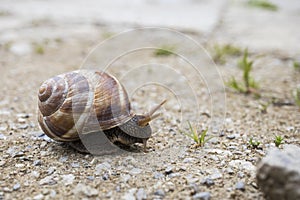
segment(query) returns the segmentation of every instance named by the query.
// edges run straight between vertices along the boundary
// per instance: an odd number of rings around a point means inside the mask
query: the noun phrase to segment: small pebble
[[[108,180],[109,178],[109,174],[108,173],[104,173],[102,177],[103,180]]]
[[[230,134],[232,135],[228,135],[226,138],[230,140],[236,139],[234,138],[236,137],[235,134]]]
[[[139,174],[143,171],[139,168],[134,168],[128,172],[130,173],[128,174],[135,175]]]
[[[25,119],[30,117],[30,114],[24,113],[19,113],[18,112],[17,117]]]
[[[136,188],[132,188],[128,190],[124,195],[122,199],[127,200],[135,200],[136,199],[134,193],[135,195],[135,193],[137,189]]]
[[[25,164],[18,163],[14,165],[16,166],[14,167],[21,168],[25,167]]]
[[[161,189],[159,189],[155,191],[154,194],[155,195],[163,197],[165,196],[165,192]]]
[[[0,134],[0,140],[6,140],[6,136],[4,134]]]
[[[143,188],[139,188],[136,194],[136,199],[138,200],[142,200],[147,199],[147,195],[144,189]]]
[[[199,186],[195,183],[193,183],[189,185],[192,190],[193,190],[192,194],[195,194],[199,192],[200,190]]]
[[[33,163],[34,166],[40,166],[42,164],[41,160],[35,160]]]
[[[98,190],[94,188],[87,185],[85,185],[81,183],[80,183],[73,189],[73,193],[76,195],[82,193],[88,197],[97,196],[99,192],[98,191]]]
[[[183,163],[190,163],[194,161],[196,159],[192,158],[185,158],[183,161]]]
[[[244,182],[237,182],[235,188],[235,189],[243,191],[245,191],[245,186]]]
[[[211,186],[215,184],[213,179],[209,178],[205,178],[205,179],[201,181],[201,184],[208,186]]]
[[[77,162],[73,162],[72,164],[71,162],[71,167],[75,168],[79,168],[80,166],[81,165]]]
[[[62,179],[62,181],[64,184],[64,185],[68,186],[66,185],[71,185],[73,182],[75,178],[76,177],[72,174],[68,174],[66,175],[61,175]]]
[[[234,174],[234,170],[233,172],[232,168],[228,168],[224,170],[226,171],[224,172],[226,172],[231,175]]]
[[[6,163],[3,159],[1,162],[0,160],[0,167],[4,166]]]
[[[96,178],[93,176],[87,176],[87,179],[91,181],[92,181]]]
[[[40,180],[39,183],[41,185],[52,185],[56,184],[56,181],[52,179],[54,178],[51,176],[46,176],[46,177]]]
[[[40,174],[38,171],[32,171],[31,173],[31,177],[32,176],[35,178],[39,178]]]
[[[13,155],[14,159],[16,157],[21,157],[25,155],[26,154],[22,151],[20,151]]]
[[[59,162],[63,162],[62,163],[67,161],[68,160],[68,156],[62,156],[61,158],[60,156]]]
[[[124,174],[126,175],[121,175],[122,179],[124,183],[127,183],[128,181],[131,177],[129,174]]]
[[[12,192],[12,189],[8,188],[9,187],[4,187],[3,190],[5,192],[10,192],[8,193]]]
[[[196,193],[193,197],[194,200],[210,200],[211,196],[212,195],[208,192],[203,192],[199,193]]]
[[[22,118],[18,118],[17,122],[18,120],[18,123],[25,123],[26,121],[26,119]]]
[[[43,194],[39,194],[35,196],[32,198],[35,200],[41,200],[45,197],[44,196]]]
[[[165,174],[168,175],[172,173],[173,173],[173,167],[172,166],[168,166],[165,170]]]
[[[112,167],[111,166],[108,162],[103,162],[103,163],[96,165],[94,174],[96,175],[100,175],[101,174],[103,170],[108,170]]]
[[[48,175],[49,175],[53,174],[56,169],[55,167],[49,167],[47,171]]]
[[[23,125],[18,125],[18,129],[27,129],[29,127],[28,124],[21,124]]]
[[[20,189],[21,185],[18,183],[17,183],[13,186],[13,190],[16,191]]]
[[[164,175],[162,173],[158,172],[154,172],[154,178],[156,179],[160,179],[164,177]]]

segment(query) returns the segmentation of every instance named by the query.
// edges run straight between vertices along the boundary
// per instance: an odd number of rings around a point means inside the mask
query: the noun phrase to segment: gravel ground
[[[136,153],[128,152],[121,155],[108,155],[97,157],[78,153],[64,144],[56,142],[44,135],[37,124],[37,92],[40,84],[45,80],[55,75],[80,68],[80,64],[97,41],[101,41],[118,30],[97,26],[85,27],[79,32],[66,36],[59,35],[59,30],[69,31],[69,27],[57,27],[46,22],[24,30],[20,38],[0,45],[1,84],[0,105],[0,199],[128,199],[264,199],[256,184],[256,165],[266,153],[267,149],[274,146],[274,135],[284,136],[284,144],[293,144],[300,145],[300,112],[293,99],[292,92],[300,81],[298,72],[293,68],[291,56],[261,51],[249,51],[251,60],[255,60],[253,67],[253,75],[260,85],[261,98],[257,99],[250,95],[239,94],[227,87],[226,94],[226,113],[222,129],[218,131],[209,131],[209,136],[214,136],[202,147],[197,147],[192,140],[180,132],[188,130],[186,124],[187,119],[202,128],[208,127],[211,114],[208,102],[209,98],[204,82],[193,78],[193,70],[187,67],[178,56],[171,55],[165,57],[155,56],[152,51],[142,51],[117,61],[111,73],[119,77],[136,66],[140,66],[149,60],[153,63],[167,63],[180,72],[189,75],[188,81],[196,85],[195,95],[200,102],[201,115],[195,114],[193,104],[189,103],[192,96],[184,92],[185,85],[180,80],[172,78],[169,71],[162,70],[160,74],[168,87],[180,91],[174,93],[159,86],[147,86],[135,92],[139,80],[145,80],[151,76],[151,65],[137,77],[131,76],[122,78],[125,86],[130,92],[133,110],[140,113],[167,97],[168,101],[162,109],[163,115],[151,123],[154,133],[148,144],[148,153]],[[233,75],[240,81],[243,73],[235,66],[240,57],[228,56],[225,64],[218,66],[225,82]],[[32,36],[52,30],[58,35],[38,39]],[[254,149],[249,146],[249,141],[252,137],[261,143],[258,149]],[[202,34],[189,33],[196,41],[202,41]],[[267,112],[262,112],[261,106],[271,101],[277,102],[267,106]],[[212,37],[206,47],[211,50],[215,43]],[[221,90],[215,93],[216,97],[222,99],[224,95]],[[211,67],[209,62],[205,60],[201,62],[205,68]],[[180,96],[182,107],[175,97]],[[222,116],[221,110],[217,110],[217,115]],[[122,41],[126,44],[132,41]],[[77,28],[73,26],[71,32]],[[86,37],[87,32],[90,37]]]

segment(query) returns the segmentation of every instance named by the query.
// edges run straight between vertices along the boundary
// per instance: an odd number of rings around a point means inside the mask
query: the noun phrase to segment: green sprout
[[[260,103],[259,110],[260,108],[261,113],[266,114],[267,113],[267,109],[271,103],[269,102],[265,103]]]
[[[274,142],[276,147],[279,147],[280,145],[283,141],[283,137],[279,136],[274,135],[276,136],[275,137]]]
[[[189,130],[190,128],[189,133],[184,133],[184,134],[192,139],[193,139],[197,146],[203,147],[207,141],[208,142],[211,138],[212,140],[213,136],[206,138],[208,129],[202,130],[199,134],[198,132],[195,128],[194,129],[189,121],[188,120]]]
[[[295,90],[294,95],[295,104],[300,107],[300,87],[299,87]]]
[[[155,50],[154,55],[157,56],[168,56],[174,53],[171,51],[174,51],[175,47],[174,46],[170,46],[164,45],[166,46],[163,46]]]
[[[294,61],[293,64],[295,70],[300,70],[300,63],[296,61]]]
[[[34,47],[35,53],[40,54],[41,55],[45,53],[44,47],[43,46],[39,44],[35,44]]]
[[[253,141],[253,138],[250,138],[249,143],[250,147],[252,147],[254,149],[258,149],[258,147],[261,143],[258,141]]]
[[[235,78],[233,76],[229,82],[227,82],[227,85],[232,88],[239,92],[247,94],[253,93],[254,94],[258,97],[259,97],[259,92],[258,94],[257,90],[259,87],[258,83],[250,76],[250,73],[252,69],[253,61],[249,61],[248,58],[248,51],[247,48],[244,52],[243,58],[238,62],[239,69],[240,68],[243,72],[243,83],[241,83],[237,82]]]
[[[222,46],[218,45],[215,45],[214,48],[214,52],[213,59],[216,63],[225,64],[226,62],[226,56],[237,56],[241,55],[242,52],[240,48],[234,46],[229,44],[227,44]]]
[[[274,4],[267,0],[248,0],[248,5],[254,7],[260,8],[272,11],[276,11],[278,10],[278,6]]]

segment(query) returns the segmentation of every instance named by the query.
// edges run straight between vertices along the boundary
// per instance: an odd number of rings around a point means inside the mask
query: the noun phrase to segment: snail
[[[45,134],[56,141],[65,142],[80,152],[102,154],[102,150],[111,148],[112,144],[119,143],[123,145],[129,146],[135,143],[142,143],[145,151],[147,142],[152,133],[149,122],[160,115],[156,111],[167,101],[165,100],[155,106],[146,114],[139,115],[131,112],[131,108],[127,92],[122,84],[113,76],[101,71],[91,70],[81,70],[64,73],[51,78],[45,81],[40,87],[38,93],[38,121],[41,128]]]

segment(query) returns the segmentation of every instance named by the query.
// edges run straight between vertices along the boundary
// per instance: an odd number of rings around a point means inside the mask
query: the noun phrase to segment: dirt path
[[[224,126],[218,131],[210,130],[209,135],[214,137],[202,147],[197,148],[192,140],[180,132],[188,132],[187,121],[197,124],[199,129],[210,126],[211,106],[217,106],[209,103],[211,97],[206,84],[215,81],[219,77],[214,77],[209,80],[200,79],[192,66],[179,56],[174,55],[164,56],[156,56],[153,49],[145,49],[128,54],[115,61],[109,71],[121,79],[131,96],[133,111],[141,113],[166,97],[168,101],[162,110],[164,114],[152,123],[154,133],[148,144],[149,153],[128,153],[117,156],[108,155],[99,157],[81,154],[60,143],[51,140],[41,132],[37,122],[37,92],[41,83],[50,77],[65,72],[79,69],[86,56],[98,41],[102,41],[125,28],[82,24],[64,26],[47,21],[9,31],[20,36],[15,39],[3,39],[0,43],[1,92],[0,97],[0,199],[138,199],[200,199],[201,195],[215,199],[264,199],[257,186],[255,177],[256,165],[269,147],[273,146],[274,135],[284,136],[284,144],[300,144],[300,109],[294,103],[292,92],[299,83],[300,72],[293,68],[293,58],[297,59],[297,55],[287,53],[284,57],[278,56],[277,51],[249,49],[250,59],[255,60],[253,67],[253,76],[260,84],[261,99],[237,93],[227,87],[226,92],[226,114],[223,119],[223,109],[216,109],[214,114],[223,120]],[[224,80],[229,80],[233,75],[241,81],[243,72],[235,65],[241,56],[226,56],[226,63],[218,66]],[[199,59],[199,64],[204,75],[210,73],[214,66],[202,50]],[[230,41],[229,37],[224,39],[217,34],[206,45],[206,49],[213,49],[214,44]],[[90,60],[91,64],[99,61],[101,56],[106,57],[118,50],[118,44],[114,44],[113,49],[109,49],[101,55],[97,55]],[[172,51],[182,50],[192,55],[196,52],[178,42]],[[221,101],[224,97],[222,87],[217,90],[212,90],[212,95]],[[270,103],[266,113],[262,112],[262,107],[272,100],[289,104],[282,106]],[[203,40],[203,33],[186,33],[201,44]],[[259,149],[249,147],[249,138],[262,142]],[[125,46],[133,42],[142,42],[137,38],[130,38],[121,42]],[[161,81],[161,84],[143,85],[144,80]],[[160,35],[168,39],[162,46],[177,39]],[[151,40],[154,36],[150,34],[142,36]],[[223,28],[227,30],[226,24]]]

